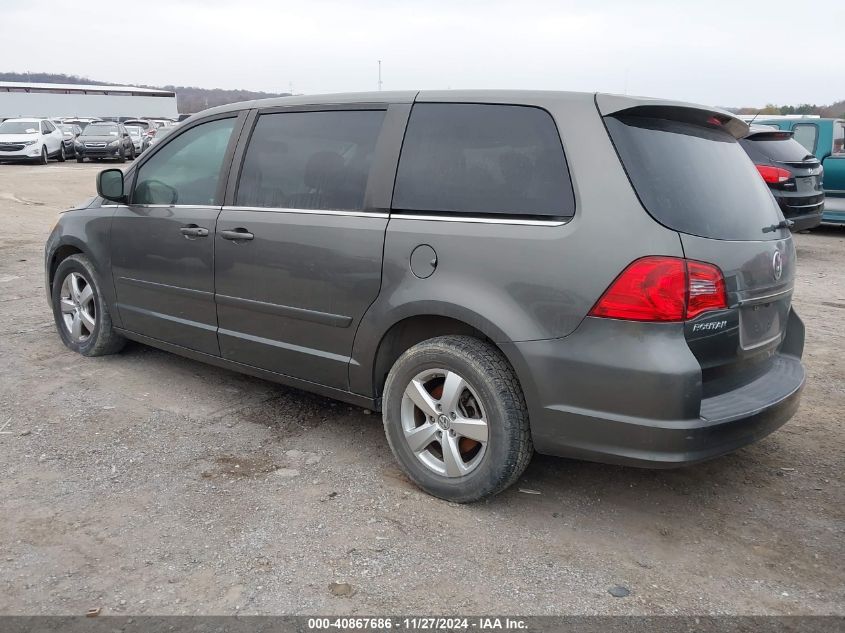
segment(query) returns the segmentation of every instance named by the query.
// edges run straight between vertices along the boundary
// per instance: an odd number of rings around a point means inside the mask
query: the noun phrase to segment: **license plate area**
[[[818,176],[809,176],[807,177],[800,177],[796,178],[796,191],[800,193],[807,193],[809,194],[817,192],[818,188]]]
[[[788,316],[789,300],[777,300],[766,303],[756,303],[752,305],[745,305],[740,308],[740,345],[745,350],[753,349],[777,341],[781,338]]]

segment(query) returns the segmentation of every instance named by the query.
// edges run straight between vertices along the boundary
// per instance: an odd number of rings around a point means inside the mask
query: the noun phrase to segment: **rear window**
[[[788,135],[778,138],[773,138],[763,135],[740,140],[741,145],[751,152],[766,158],[772,161],[785,163],[794,162],[801,162],[806,159],[813,158],[812,154],[808,153],[807,149]]]
[[[520,106],[476,104],[430,104],[414,104],[406,132],[397,174],[393,200],[393,209],[423,212],[482,215],[493,214],[567,217],[574,215],[574,196],[558,131],[550,114],[539,108]]]
[[[618,115],[605,118],[610,135],[633,186],[644,207],[657,221],[674,230],[707,238],[726,240],[753,240],[776,239],[778,232],[763,232],[763,228],[779,222],[781,218],[776,202],[748,156],[733,136],[721,128],[664,119],[626,115]]]

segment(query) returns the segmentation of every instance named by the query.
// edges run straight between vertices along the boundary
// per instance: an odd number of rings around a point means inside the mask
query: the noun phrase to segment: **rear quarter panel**
[[[553,339],[567,336],[576,329],[600,295],[629,262],[647,254],[683,256],[678,234],[656,223],[641,206],[616,155],[591,95],[566,95],[538,92],[509,100],[507,93],[477,93],[456,101],[448,92],[421,92],[417,102],[458,102],[514,104],[541,107],[552,115],[559,130],[572,180],[576,203],[575,217],[560,226],[499,225],[480,222],[391,218],[387,225],[381,293],[363,318],[355,343],[350,371],[350,390],[367,395],[373,392],[373,359],[382,336],[398,321],[413,315],[439,315],[467,322],[497,343]],[[411,253],[420,244],[429,244],[437,254],[437,270],[425,280],[414,276],[409,265]]]

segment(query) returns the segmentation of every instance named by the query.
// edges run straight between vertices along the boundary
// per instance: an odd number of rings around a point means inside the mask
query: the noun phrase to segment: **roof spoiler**
[[[747,135],[750,126],[730,112],[717,108],[689,103],[666,100],[597,93],[595,97],[596,106],[602,116],[608,116],[622,114],[681,121],[706,125],[719,125],[737,139]]]

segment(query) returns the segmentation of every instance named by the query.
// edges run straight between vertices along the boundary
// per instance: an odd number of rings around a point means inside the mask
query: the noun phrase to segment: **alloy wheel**
[[[442,369],[430,369],[417,374],[405,388],[401,405],[401,421],[404,437],[410,449],[421,463],[434,473],[450,478],[461,477],[473,472],[482,462],[487,448],[489,433],[487,418],[477,391],[462,377],[454,371]]]
[[[71,272],[65,278],[60,289],[60,309],[65,328],[75,343],[84,343],[93,334],[96,323],[96,305],[93,286],[79,273]]]

